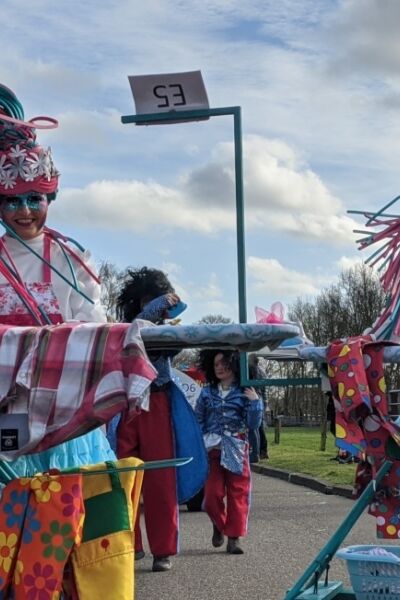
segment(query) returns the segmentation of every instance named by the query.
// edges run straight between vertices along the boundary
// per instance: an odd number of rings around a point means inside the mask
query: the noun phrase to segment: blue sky
[[[61,176],[59,197],[51,208],[49,224],[72,236],[91,249],[96,261],[108,260],[119,267],[149,265],[166,270],[189,307],[184,317],[187,323],[213,311],[237,319],[237,282],[232,118],[219,116],[207,122],[147,127],[120,124],[122,115],[135,113],[127,76],[201,70],[212,107],[241,105],[243,128],[248,318],[253,321],[255,304],[267,309],[273,301],[293,302],[297,296],[310,298],[336,279],[341,269],[360,259],[352,229],[363,225],[346,213],[348,209],[379,208],[398,194],[400,53],[397,25],[400,20],[400,5],[397,0],[327,0],[263,0],[151,1],[143,4],[126,0],[97,0],[58,2],[47,0],[2,0],[0,81],[12,88],[23,103],[27,119],[42,113],[59,119],[59,129],[37,135],[40,142],[50,145]]]

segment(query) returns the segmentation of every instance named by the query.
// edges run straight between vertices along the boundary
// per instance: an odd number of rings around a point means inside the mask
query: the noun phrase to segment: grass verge
[[[274,432],[272,428],[267,431],[269,460],[261,461],[260,464],[265,464],[272,467],[284,469],[291,472],[307,474],[337,485],[350,485],[354,483],[355,470],[356,464],[341,464],[331,459],[335,457],[337,452],[333,436],[328,432],[326,451],[320,452],[321,434],[319,427],[307,428],[282,427],[279,444],[274,444]]]

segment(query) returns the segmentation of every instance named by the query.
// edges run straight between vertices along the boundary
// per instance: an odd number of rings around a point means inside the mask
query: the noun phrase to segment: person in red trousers
[[[239,356],[237,351],[217,350],[205,350],[200,353],[200,365],[209,383],[202,390],[196,404],[195,412],[202,431],[209,459],[210,471],[205,486],[203,507],[208,514],[213,524],[212,544],[215,548],[224,545],[224,536],[228,537],[226,552],[233,554],[243,554],[243,550],[239,542],[241,537],[247,535],[251,485],[249,458],[248,429],[258,429],[261,423],[263,410],[263,403],[254,388],[241,388],[239,377]]]
[[[201,433],[192,408],[181,391],[172,381],[169,353],[149,352],[149,358],[157,370],[158,376],[151,386],[148,410],[141,410],[138,415],[122,414],[116,429],[116,450],[119,458],[135,456],[145,461],[152,461],[187,456],[193,457],[192,462],[177,469],[171,468],[146,471],[142,488],[144,513],[147,536],[153,559],[152,571],[167,571],[172,567],[170,557],[179,553],[179,504],[187,501],[201,489],[207,476],[207,458]],[[162,324],[169,315],[171,307],[175,307],[174,317],[182,304],[166,275],[160,270],[145,267],[130,271],[118,298],[117,308],[119,319],[128,322],[137,319],[148,320],[155,324]],[[141,529],[138,515],[135,531],[135,560],[144,557]]]

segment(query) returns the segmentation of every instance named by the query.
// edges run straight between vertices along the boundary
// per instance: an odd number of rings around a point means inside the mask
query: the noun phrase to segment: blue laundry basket
[[[385,546],[359,545],[340,549],[336,554],[337,557],[346,560],[352,586],[357,600],[400,600],[400,547],[396,546]],[[396,556],[375,555],[370,553],[371,550],[376,548],[382,549]]]

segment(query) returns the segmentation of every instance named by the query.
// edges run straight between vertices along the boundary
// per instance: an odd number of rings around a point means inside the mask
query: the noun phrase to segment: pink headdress
[[[58,186],[58,180],[59,174],[53,163],[50,148],[46,149],[37,144],[35,129],[43,129],[54,128],[58,126],[57,120],[47,117],[37,117],[28,121],[24,121],[24,114],[22,106],[12,91],[0,84],[0,194],[7,195],[17,195],[32,191],[48,194],[57,192]]]

